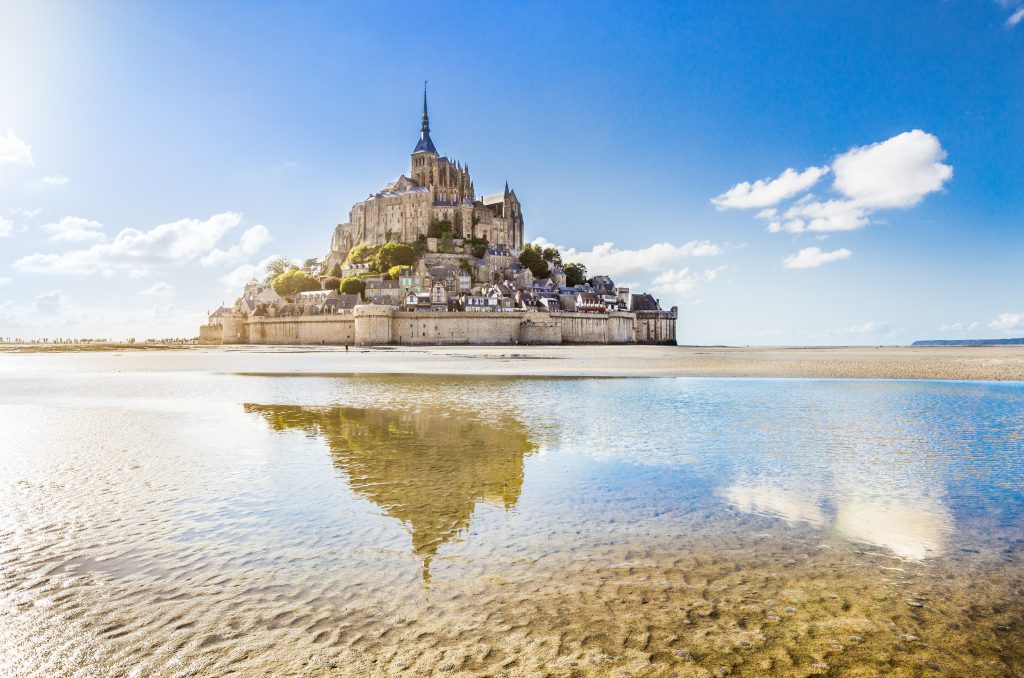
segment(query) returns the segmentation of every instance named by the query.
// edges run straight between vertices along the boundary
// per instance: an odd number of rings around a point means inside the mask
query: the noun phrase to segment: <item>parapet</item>
[[[395,308],[391,306],[376,304],[359,304],[354,307],[353,311],[353,315],[357,317],[382,317],[391,318],[395,312]]]

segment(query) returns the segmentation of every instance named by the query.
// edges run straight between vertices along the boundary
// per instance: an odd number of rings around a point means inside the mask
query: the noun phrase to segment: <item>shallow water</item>
[[[1024,668],[1024,384],[800,380],[499,378],[418,376],[266,376],[183,371],[119,372],[116,360],[88,362],[89,369],[57,369],[46,355],[0,373],[0,675],[537,675],[1020,675]]]

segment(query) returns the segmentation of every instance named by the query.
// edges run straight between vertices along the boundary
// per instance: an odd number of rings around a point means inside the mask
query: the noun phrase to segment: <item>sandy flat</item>
[[[30,368],[41,352],[59,360],[67,369],[104,369],[110,365],[110,355],[117,356],[118,370],[161,371],[196,370],[220,372],[299,374],[333,374],[378,373],[572,376],[810,377],[970,380],[1024,380],[1024,346],[960,347],[766,347],[744,348],[640,346],[452,346],[353,348],[346,352],[342,347],[280,346],[180,347],[165,351],[113,346],[82,351],[60,347],[0,345],[0,369]]]

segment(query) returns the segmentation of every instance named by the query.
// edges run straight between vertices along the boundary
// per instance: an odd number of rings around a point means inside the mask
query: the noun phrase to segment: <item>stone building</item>
[[[506,247],[517,255],[523,248],[523,218],[521,206],[515,192],[506,184],[502,192],[478,198],[468,166],[439,154],[430,136],[426,91],[425,89],[420,137],[411,155],[410,176],[403,175],[352,207],[347,222],[336,226],[325,261],[326,270],[344,261],[350,249],[359,244],[379,245],[388,242],[412,242],[421,236],[426,237],[433,222],[451,222],[453,238],[482,239],[489,243]]]

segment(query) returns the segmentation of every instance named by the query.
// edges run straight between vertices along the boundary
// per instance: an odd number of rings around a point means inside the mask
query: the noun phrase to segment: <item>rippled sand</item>
[[[1024,462],[1024,386],[863,382],[446,378],[389,376],[280,378],[163,370],[129,371],[112,356],[106,369],[7,372],[0,393],[0,506],[0,675],[110,676],[271,675],[420,676],[722,676],[1010,676],[1024,673]]]

